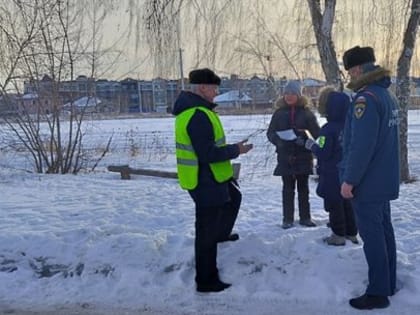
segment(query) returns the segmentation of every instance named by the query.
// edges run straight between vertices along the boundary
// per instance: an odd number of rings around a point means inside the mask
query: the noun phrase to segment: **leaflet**
[[[276,133],[282,140],[291,141],[297,139],[297,137],[293,129],[285,129],[287,130],[277,131]]]

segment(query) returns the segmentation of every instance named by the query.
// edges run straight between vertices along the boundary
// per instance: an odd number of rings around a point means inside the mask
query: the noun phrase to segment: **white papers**
[[[312,137],[312,136],[310,132],[308,132],[310,131],[306,129],[302,131],[306,132],[305,133],[308,139],[316,140]]]
[[[276,133],[280,138],[280,139],[284,140],[289,141],[295,140],[297,137],[293,129],[286,129],[288,130],[277,131]]]

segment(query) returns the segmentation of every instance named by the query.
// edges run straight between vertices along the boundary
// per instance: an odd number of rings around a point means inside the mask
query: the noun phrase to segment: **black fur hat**
[[[189,73],[189,80],[190,84],[207,84],[220,85],[221,81],[220,77],[219,77],[211,70],[207,68],[202,68],[204,69],[198,69],[194,70]]]
[[[343,56],[343,62],[345,70],[348,70],[353,67],[356,66],[371,62],[375,62],[376,61],[373,48],[371,47],[364,47],[356,46],[346,51]]]

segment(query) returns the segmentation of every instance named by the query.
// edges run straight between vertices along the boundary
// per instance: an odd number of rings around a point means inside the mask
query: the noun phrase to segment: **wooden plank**
[[[111,165],[107,167],[108,171],[113,172],[119,172],[121,175],[121,179],[131,179],[130,174],[147,176],[151,176],[167,178],[174,178],[174,179],[178,178],[176,172],[163,171],[159,170],[145,169],[137,169],[129,167],[129,165]],[[233,163],[233,169],[234,173],[233,176],[235,179],[239,179],[239,176],[241,164],[239,163]]]
[[[157,170],[145,169],[137,169],[131,168],[127,165],[111,165],[107,167],[108,171],[113,172],[117,172],[121,173],[121,179],[130,179],[130,174],[139,175],[149,176],[153,176],[167,178],[177,178],[177,173],[175,172],[161,171]]]
[[[129,171],[130,174],[140,175],[149,176],[153,176],[167,178],[178,178],[176,172],[162,171],[158,170],[144,169],[136,169],[130,168]]]

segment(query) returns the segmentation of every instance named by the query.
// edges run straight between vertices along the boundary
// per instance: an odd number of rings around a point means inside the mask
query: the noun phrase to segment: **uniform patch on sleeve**
[[[365,111],[366,107],[366,100],[364,96],[360,96],[356,99],[354,107],[354,114],[357,119],[360,119],[363,115]]]
[[[317,139],[319,140],[317,141],[320,148],[323,148],[325,144],[325,136],[321,136]]]
[[[356,100],[355,99],[355,103],[366,103],[366,98],[363,96],[358,96]]]

